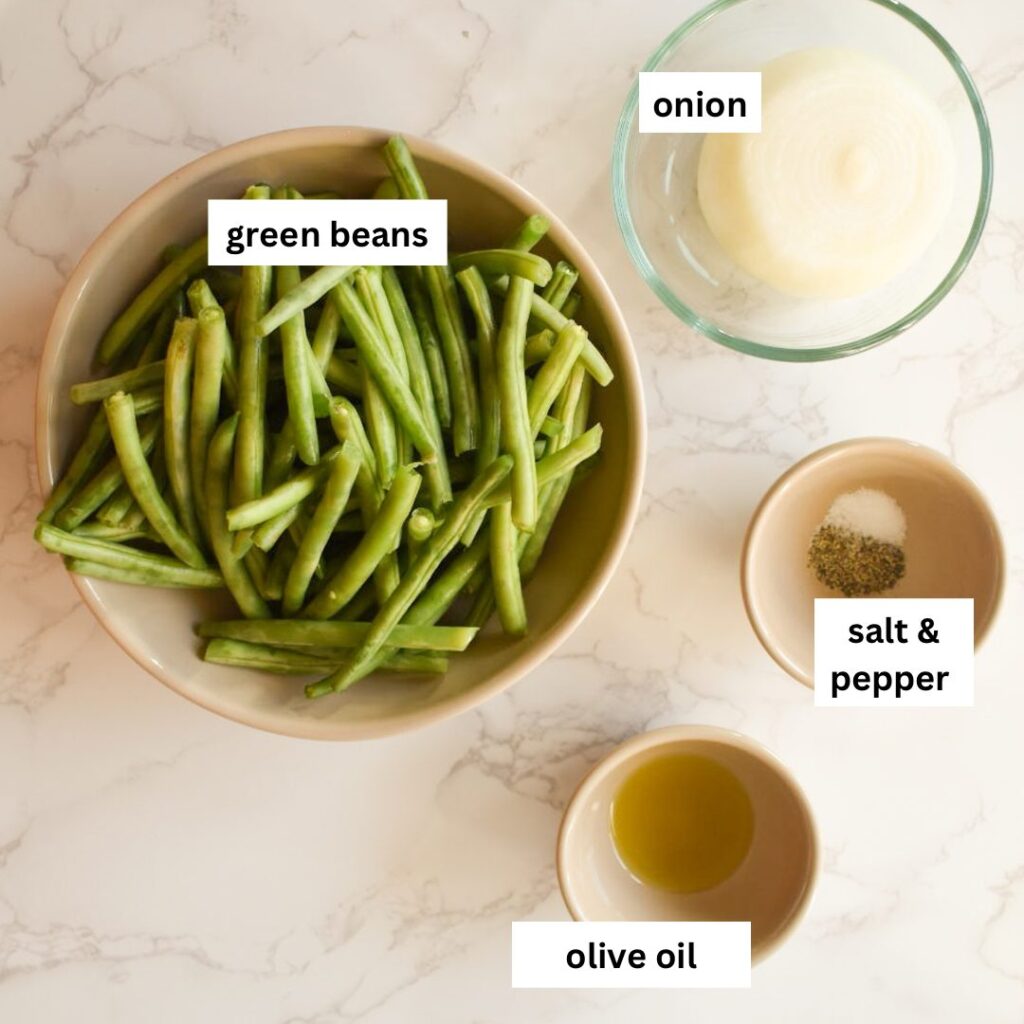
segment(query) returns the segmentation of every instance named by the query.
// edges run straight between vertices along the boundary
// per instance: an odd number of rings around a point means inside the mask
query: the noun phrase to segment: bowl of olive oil
[[[818,842],[809,803],[792,775],[766,748],[739,733],[708,726],[674,726],[635,736],[617,748],[585,777],[566,810],[558,840],[557,861],[560,886],[570,914],[577,920],[750,921],[752,954],[755,962],[773,950],[792,931],[809,902],[818,867]]]

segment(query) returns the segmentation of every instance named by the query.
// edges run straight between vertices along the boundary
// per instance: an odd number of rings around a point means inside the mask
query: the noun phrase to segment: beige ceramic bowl
[[[1000,600],[1004,576],[1004,554],[997,523],[983,495],[968,477],[944,456],[923,446],[896,439],[870,438],[840,442],[810,455],[785,472],[762,499],[749,524],[742,557],[741,580],[744,601],[751,624],[765,649],[782,668],[806,686],[813,686],[813,616],[814,598],[842,596],[821,585],[806,566],[809,541],[836,496],[866,486],[888,492],[902,507],[907,518],[906,576],[882,597],[928,598],[973,597],[976,646],[990,630]]]
[[[739,733],[715,727],[682,725],[658,729],[627,740],[598,764],[582,782],[565,810],[557,846],[557,870],[563,898],[573,919],[589,921],[751,921],[752,960],[761,959],[777,947],[796,925],[810,900],[818,869],[818,840],[810,808],[797,782],[777,758],[759,744]],[[728,880],[704,892],[685,894],[666,892],[646,885],[635,879],[619,860],[611,835],[611,806],[622,782],[647,760],[672,753],[699,754],[719,762],[733,772],[745,788],[753,804],[755,821],[752,847],[738,870]]]
[[[231,614],[231,606],[218,596],[146,589],[73,577],[84,599],[113,637],[137,662],[177,692],[216,713],[262,729],[308,738],[357,739],[395,733],[451,716],[503,690],[543,661],[579,624],[605,587],[626,543],[638,507],[644,462],[645,424],[637,363],[623,318],[597,267],[566,227],[537,200],[503,176],[430,142],[408,139],[433,196],[448,198],[452,246],[470,250],[511,233],[528,213],[541,213],[552,222],[549,236],[538,250],[548,257],[564,257],[580,269],[583,301],[578,317],[604,349],[617,377],[609,387],[595,390],[594,415],[605,427],[601,464],[571,494],[538,571],[525,593],[531,628],[528,638],[516,641],[486,634],[465,654],[452,658],[449,673],[431,682],[382,678],[360,684],[344,695],[307,702],[298,681],[202,663],[192,628],[203,617]],[[48,491],[70,455],[85,418],[67,399],[69,384],[91,376],[91,360],[102,331],[154,271],[162,247],[203,233],[208,197],[235,197],[252,181],[287,182],[307,191],[339,187],[348,195],[366,195],[386,171],[378,152],[390,133],[362,128],[324,127],[281,132],[251,139],[209,154],[173,173],[132,203],[91,246],[72,275],[56,308],[42,358],[37,397],[37,457],[43,489]]]

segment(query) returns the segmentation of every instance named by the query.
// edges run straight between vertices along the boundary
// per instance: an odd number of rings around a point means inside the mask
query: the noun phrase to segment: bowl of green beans
[[[554,215],[509,179],[435,144],[363,128],[296,129],[250,139],[204,156],[164,179],[125,209],[84,254],[57,305],[41,361],[37,400],[37,455],[44,499],[36,541],[63,559],[86,603],[127,654],[172,689],[211,711],[260,729],[307,738],[359,739],[392,734],[455,715],[512,685],[560,645],[596,602],[623,551],[639,505],[646,438],[637,362],[620,311],[592,259]],[[435,267],[210,267],[204,234],[207,199],[241,197],[256,202],[368,197],[448,199],[449,264]]]

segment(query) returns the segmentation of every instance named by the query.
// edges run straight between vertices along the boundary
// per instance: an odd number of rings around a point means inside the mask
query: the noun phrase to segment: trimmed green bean
[[[286,419],[281,429],[275,437],[266,464],[263,485],[263,490],[272,490],[285,480],[290,472],[297,456],[294,435],[289,421]]]
[[[160,383],[164,380],[165,368],[165,360],[159,360],[110,377],[75,384],[70,387],[70,399],[74,404],[81,405],[102,401],[118,391],[131,392],[147,386]]]
[[[352,648],[362,643],[370,629],[371,623],[343,620],[281,619],[243,620],[210,621],[200,624],[197,631],[199,636],[206,639],[223,638],[282,647],[299,648],[315,647]],[[433,624],[413,625],[399,624],[390,638],[396,647],[437,652],[462,652],[469,646],[478,631],[462,626],[437,626]]]
[[[289,531],[298,518],[303,504],[299,502],[262,523],[252,531],[252,540],[254,545],[265,552],[270,552]],[[236,539],[241,534],[235,533]]]
[[[72,531],[74,535],[94,539],[105,540],[118,543],[125,543],[136,540],[143,540],[150,539],[151,534],[145,530],[120,524],[111,526],[97,521],[83,523]]]
[[[104,410],[101,408],[91,420],[83,440],[64,473],[54,486],[38,517],[39,522],[52,522],[57,514],[63,507],[101,457],[110,441],[109,430]]]
[[[561,310],[565,302],[579,278],[579,271],[565,260],[559,260],[554,268],[552,277],[541,293],[541,298],[557,310]]]
[[[235,413],[219,425],[210,443],[204,478],[210,543],[228,588],[242,613],[248,618],[269,618],[270,611],[264,599],[256,587],[247,568],[232,552],[232,537],[227,527],[226,514],[230,474],[239,415]]]
[[[461,253],[451,258],[450,263],[453,271],[457,272],[474,265],[483,275],[507,275],[521,277],[542,288],[551,281],[553,273],[550,262],[530,252],[513,249],[487,249]]]
[[[303,617],[315,619],[326,619],[331,617],[353,598],[384,558],[393,550],[413,506],[422,481],[418,473],[409,467],[404,466],[399,469],[376,515],[355,549],[304,609]]]
[[[323,373],[327,376],[329,367],[334,350],[340,335],[341,317],[336,305],[332,301],[327,301],[322,305],[311,345],[312,351]]]
[[[531,435],[536,438],[543,422],[558,394],[562,389],[583,349],[586,339],[586,332],[571,320],[559,333],[551,352],[535,376],[528,398],[528,410]]]
[[[569,319],[574,319],[582,300],[581,294],[577,291],[573,291],[566,299],[560,311]],[[600,384],[600,379],[596,376],[595,378]]]
[[[513,277],[504,308],[495,348],[496,371],[501,414],[501,447],[513,457],[511,484],[512,520],[519,529],[529,533],[534,527],[538,512],[536,467],[528,412],[523,355],[533,284],[522,277]]]
[[[423,270],[440,337],[453,408],[453,446],[456,456],[476,448],[479,428],[479,411],[473,367],[452,273],[448,266],[425,266]],[[384,159],[403,199],[426,199],[428,195],[405,140],[395,135],[384,146]]]
[[[169,342],[175,320],[184,315],[184,292],[179,288],[167,301],[159,312],[149,336],[137,359],[137,366],[142,367],[163,358]]]
[[[363,373],[359,365],[341,358],[336,354],[331,354],[325,372],[326,381],[345,394],[355,397],[360,397],[363,393]],[[340,317],[333,302],[326,307],[336,311],[334,315]]]
[[[362,463],[361,455],[355,442],[346,441],[332,466],[320,501],[300,542],[285,583],[282,604],[282,613],[287,616],[294,615],[303,604],[311,580],[335,527],[348,502],[357,473]]]
[[[124,482],[125,478],[120,460],[116,454],[65,503],[53,520],[56,526],[65,530],[71,530],[82,524],[108,500]],[[155,447],[162,425],[158,416],[146,421],[140,441],[144,453],[148,455]]]
[[[210,442],[217,425],[224,368],[227,331],[222,310],[218,307],[204,310],[197,316],[198,326],[196,339],[189,430],[190,467],[192,479],[193,494],[201,527],[208,528],[206,517],[205,463]]]
[[[104,400],[112,439],[127,483],[147,519],[168,547],[186,564],[196,568],[206,568],[206,561],[196,544],[181,527],[157,487],[153,472],[147,462],[140,438],[132,398],[120,392]]]
[[[217,639],[208,644],[203,656],[205,661],[228,666],[252,668],[283,675],[306,675],[322,673],[338,663],[340,656],[333,658],[291,650]],[[441,655],[392,651],[383,661],[380,668],[385,671],[432,674],[443,674],[447,669],[447,659]]]
[[[167,353],[163,413],[163,440],[168,477],[179,519],[186,532],[197,545],[202,542],[195,505],[190,464],[189,432],[191,390],[197,330],[197,322],[190,318],[181,318],[176,322]]]
[[[253,265],[242,267],[236,321],[239,348],[238,373],[239,392],[238,399],[239,422],[235,441],[232,480],[232,500],[240,503],[257,497],[263,493],[266,428],[265,422],[268,381],[268,346],[258,328],[259,321],[269,307],[273,284],[273,270],[271,266]],[[244,198],[253,201],[268,201],[271,195],[267,185],[253,185],[246,189]],[[234,539],[233,548],[238,555],[245,554],[251,542],[251,534],[242,534]]]
[[[581,358],[589,373],[600,386],[607,386],[614,378],[614,374],[604,357],[588,337]],[[561,331],[571,319],[545,301],[538,295],[534,294],[531,300],[530,315],[545,327],[557,332]],[[511,285],[499,279],[489,283],[492,289],[503,295],[507,295]]]
[[[524,364],[527,369],[542,362],[548,358],[552,349],[556,335],[554,331],[545,328],[528,337],[524,350]]]
[[[207,240],[205,236],[191,244],[153,278],[114,321],[103,336],[99,344],[98,357],[100,362],[109,365],[128,346],[135,334],[157,315],[167,300],[201,267],[205,265],[207,256]]]
[[[102,524],[109,526],[119,526],[124,518],[135,503],[131,492],[126,483],[122,483],[110,498],[106,500],[96,513],[96,519]]]
[[[184,565],[156,567],[152,566],[118,567],[87,559],[69,558],[66,563],[68,569],[80,575],[116,582],[142,586],[193,589],[221,589],[224,585],[222,575],[214,569],[195,569]]]
[[[602,425],[597,424],[556,452],[547,455],[536,463],[536,478],[538,486],[543,486],[562,476],[596,453],[600,448],[602,436]],[[486,507],[493,507],[500,503],[512,501],[512,492],[507,483],[497,488],[486,502]]]
[[[419,267],[410,267],[403,270],[404,285],[409,298],[415,324],[422,347],[438,417],[442,428],[446,430],[451,427],[452,419],[451,399],[443,355],[433,320],[430,299]]]
[[[410,387],[435,441],[436,461],[425,465],[424,472],[433,507],[439,509],[452,500],[452,491],[439,416],[424,352],[413,315],[396,272],[388,266],[382,270],[382,287],[393,316],[409,369]]]
[[[486,564],[490,546],[489,529],[485,526],[470,545],[455,558],[431,582],[412,606],[402,620],[405,625],[432,625],[440,619],[482,566]]]
[[[342,316],[352,333],[365,366],[386,399],[396,418],[408,435],[424,460],[430,463],[438,458],[437,444],[410,388],[389,357],[386,343],[350,285],[344,282],[333,290],[332,295],[338,304]]]
[[[511,504],[501,504],[490,512],[490,559],[492,584],[500,620],[505,633],[514,636],[523,636],[527,629],[527,619],[518,566],[517,533],[512,517]]]
[[[288,288],[279,291],[276,303],[259,319],[255,329],[261,337],[265,337],[324,297],[337,284],[352,274],[356,268],[352,266],[327,266],[319,268],[307,277],[298,281],[292,280]]]
[[[223,388],[232,404],[237,408],[238,404],[238,379],[237,360],[234,347],[234,341],[227,326],[227,314],[221,306],[208,282],[202,277],[192,282],[187,291],[188,302],[194,318],[199,319],[204,310],[209,309],[222,311],[225,319],[224,334],[224,364],[222,378]]]
[[[67,556],[125,569],[186,569],[185,565],[176,559],[163,555],[141,550],[100,538],[68,532],[48,524],[37,524],[34,537],[47,550]],[[202,573],[210,571],[207,567],[192,571]]]
[[[228,530],[235,531],[258,526],[298,504],[318,489],[323,483],[332,463],[342,451],[339,445],[327,452],[322,462],[314,466],[305,468],[272,490],[265,493],[258,498],[242,503],[227,510],[226,517]]]
[[[343,690],[372,671],[381,658],[381,654],[394,629],[425,588],[443,560],[457,543],[468,522],[487,496],[508,474],[512,465],[511,457],[504,455],[498,457],[455,501],[443,523],[424,545],[419,556],[376,615],[367,636],[350,661],[324,679],[306,688],[307,696],[314,697]]]
[[[527,217],[517,231],[500,248],[516,250],[524,252],[531,250],[548,232],[550,225],[547,219],[541,215],[534,214]]]
[[[288,412],[294,433],[298,457],[309,467],[319,462],[319,445],[310,377],[310,351],[303,313],[299,311],[280,325],[280,334]],[[276,268],[277,292],[280,299],[302,281],[298,267],[284,266]]]

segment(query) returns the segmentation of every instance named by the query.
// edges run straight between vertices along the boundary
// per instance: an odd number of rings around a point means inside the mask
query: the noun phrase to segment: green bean
[[[474,374],[465,331],[451,270],[446,266],[426,266],[423,270],[440,336],[453,408],[453,447],[456,455],[476,448],[479,426],[479,412]],[[401,136],[393,136],[384,146],[384,159],[403,199],[426,199],[428,195],[407,145]]]
[[[527,338],[524,350],[524,364],[527,369],[547,359],[552,349],[556,335],[554,331],[545,328]]]
[[[207,256],[207,240],[205,236],[193,243],[158,273],[115,320],[104,334],[99,345],[98,356],[100,363],[108,365],[126,348],[136,333],[158,314],[168,299],[201,267],[205,265]]]
[[[538,512],[536,468],[528,412],[523,354],[533,284],[522,277],[513,277],[504,309],[495,347],[495,360],[501,415],[501,438],[503,450],[512,455],[513,465],[511,480],[512,519],[517,527],[525,532],[533,530]]]
[[[38,517],[40,522],[52,522],[57,514],[63,507],[96,463],[109,444],[110,436],[105,413],[101,408],[91,420],[85,436],[63,475],[55,485]]]
[[[406,524],[406,538],[410,561],[414,560],[422,546],[423,542],[429,538],[436,526],[436,520],[430,509],[422,507],[413,510]]]
[[[468,522],[490,492],[508,474],[512,464],[511,457],[504,455],[498,457],[455,501],[443,523],[424,545],[417,559],[378,612],[366,637],[349,662],[324,679],[306,688],[307,696],[314,697],[344,689],[374,670],[395,627],[427,585],[443,560],[457,543]]]
[[[331,354],[325,372],[326,380],[338,390],[354,397],[360,397],[363,392],[363,373],[358,365],[341,358],[336,354]],[[337,309],[332,302],[326,308]],[[336,311],[334,316],[341,316]]]
[[[242,267],[236,323],[239,346],[238,374],[239,392],[238,410],[240,415],[235,443],[232,482],[232,497],[235,502],[248,501],[262,494],[265,452],[265,419],[268,382],[268,348],[257,326],[269,307],[274,273],[270,266],[252,265]],[[246,189],[244,197],[252,201],[267,201],[271,190],[266,185],[254,185]],[[252,537],[246,533],[235,538],[232,545],[236,555],[245,555]]]
[[[289,421],[286,419],[281,429],[275,437],[266,466],[263,484],[265,490],[272,490],[286,479],[291,470],[297,456],[294,435]]]
[[[445,569],[435,577],[403,618],[403,623],[409,625],[432,625],[440,619],[478,571],[486,562],[490,546],[489,529],[485,526],[470,545],[463,550]]]
[[[547,285],[552,278],[553,270],[548,261],[530,252],[513,249],[487,249],[461,253],[451,258],[450,263],[453,271],[457,272],[474,265],[483,275],[508,275],[522,277],[541,287]]]
[[[304,617],[316,619],[330,618],[354,597],[382,560],[392,551],[413,506],[421,484],[421,476],[409,467],[403,465],[398,471],[375,517],[355,549],[304,609]]]
[[[556,452],[547,455],[536,464],[536,478],[538,486],[543,486],[569,472],[600,449],[602,434],[602,425],[596,424],[583,434]],[[506,483],[497,488],[486,501],[486,507],[493,507],[498,504],[512,500],[512,490]]]
[[[321,499],[299,544],[298,551],[289,571],[283,591],[282,613],[287,616],[294,615],[303,604],[312,577],[336,525],[342,514],[350,496],[357,472],[361,464],[361,455],[355,442],[346,441],[331,469]]]
[[[279,290],[277,301],[262,317],[255,328],[261,336],[265,337],[313,305],[322,298],[337,284],[349,276],[356,268],[352,266],[326,266],[319,268],[304,279],[292,279],[287,289]]]
[[[210,543],[228,588],[242,613],[248,618],[268,618],[270,611],[264,599],[257,589],[247,568],[232,552],[232,537],[227,527],[226,516],[230,471],[233,460],[233,452],[238,424],[239,414],[235,413],[219,425],[210,443],[204,478]]]
[[[546,301],[555,309],[561,310],[565,302],[579,278],[579,271],[565,260],[559,260],[555,265],[552,277],[541,293],[541,298]]]
[[[163,435],[165,459],[172,492],[180,521],[190,538],[198,545],[201,539],[195,505],[190,465],[189,444],[190,400],[197,328],[197,322],[190,318],[181,318],[176,322],[167,354],[163,416],[164,422]]]
[[[195,350],[189,432],[190,466],[194,499],[200,525],[207,529],[206,514],[205,465],[210,442],[218,422],[225,356],[226,330],[223,311],[218,307],[204,310],[199,314]]]
[[[408,382],[409,376],[409,367],[402,338],[399,332],[395,317],[383,287],[381,267],[362,267],[354,274],[353,283],[356,291],[366,311],[372,319],[380,336],[385,342],[393,364],[403,378]]]
[[[195,568],[205,568],[206,561],[196,544],[181,527],[158,489],[141,444],[132,399],[120,391],[104,401],[116,453],[121,463],[125,479],[135,498],[148,520],[166,544],[183,562]]]
[[[378,505],[383,496],[379,483],[376,458],[358,411],[348,399],[338,396],[333,399],[330,414],[331,424],[336,436],[341,443],[351,440],[356,443],[362,456],[364,467],[356,481],[362,480],[362,486],[372,486]]]
[[[298,518],[302,507],[301,501],[260,524],[252,533],[253,544],[261,550],[268,552],[275,548],[282,537],[286,535]]]
[[[96,512],[96,519],[102,524],[109,526],[119,526],[127,513],[135,503],[131,491],[123,482]]]
[[[232,531],[254,527],[297,505],[320,487],[330,469],[331,463],[339,456],[341,449],[339,445],[326,453],[322,462],[314,466],[305,468],[280,485],[257,498],[228,509],[226,514],[227,528]]]
[[[586,339],[586,332],[571,320],[559,333],[551,352],[536,375],[528,399],[528,407],[531,435],[536,438],[552,404],[565,383],[583,349]]]
[[[291,650],[217,639],[208,644],[203,656],[205,661],[228,666],[252,668],[277,674],[292,675],[319,674],[331,668],[338,660]],[[444,673],[447,668],[447,659],[440,655],[394,651],[387,656],[379,668],[385,671],[438,674]]]
[[[600,386],[607,386],[614,378],[614,374],[607,362],[592,341],[588,337],[581,358],[589,373]],[[561,331],[570,319],[536,294],[531,299],[530,315],[545,327],[557,332]],[[510,286],[499,279],[489,284],[492,289],[503,295],[508,293]]]
[[[523,636],[527,629],[527,619],[518,566],[517,533],[512,517],[511,504],[501,504],[490,512],[490,559],[492,582],[497,607],[503,630],[511,636]]]
[[[501,438],[501,413],[496,371],[495,324],[493,309],[484,279],[476,266],[470,266],[455,275],[466,295],[476,323],[481,419],[480,439],[475,462],[477,473],[486,467],[499,453]],[[471,521],[463,540],[463,544],[470,544],[483,523],[485,514],[482,510]]]
[[[209,621],[200,624],[197,630],[199,636],[206,639],[223,638],[282,647],[301,648],[322,646],[337,648],[352,648],[362,643],[370,629],[371,623],[342,620],[282,619]],[[439,652],[460,652],[465,651],[476,635],[476,630],[461,626],[414,625],[399,624],[390,637],[396,647]]]
[[[265,600],[273,599],[268,590],[269,558],[264,551],[250,544],[241,560],[248,572],[257,590]],[[233,540],[232,553],[239,557],[235,551],[237,536]]]
[[[569,319],[575,319],[576,314],[581,302],[581,294],[577,291],[573,291],[566,299],[561,309],[562,314]],[[595,375],[595,379],[600,383],[600,378]],[[611,372],[609,367],[608,373]]]
[[[174,320],[184,315],[184,293],[179,288],[166,302],[160,311],[148,338],[138,357],[137,366],[142,367],[163,358],[172,332]]]
[[[210,569],[195,569],[184,565],[159,567],[117,567],[91,560],[71,558],[66,563],[69,570],[80,575],[122,583],[152,587],[200,589],[221,589],[224,585],[220,572]]]
[[[393,316],[409,369],[410,386],[434,439],[437,456],[436,462],[425,464],[424,472],[433,507],[439,509],[453,498],[442,434],[442,429],[423,348],[412,312],[409,306],[397,274],[393,268],[387,267],[382,270],[382,287]]]
[[[293,429],[299,458],[309,467],[319,462],[319,446],[309,374],[310,370],[309,344],[306,332],[304,317],[300,311],[281,324],[280,333],[289,419]],[[276,268],[277,293],[280,299],[301,281],[299,267],[287,266]]]
[[[311,344],[312,351],[323,373],[329,377],[328,371],[332,355],[340,334],[341,318],[336,305],[330,301],[323,303]]]
[[[237,408],[238,404],[238,381],[237,360],[234,349],[234,342],[227,327],[227,316],[206,280],[199,277],[189,286],[187,294],[193,317],[199,319],[205,309],[219,310],[224,314],[225,320],[223,345],[224,361],[222,380],[224,390],[232,404]]]
[[[283,595],[284,583],[297,547],[287,533],[275,547],[266,578],[264,596],[266,600],[279,600]]]
[[[524,545],[520,555],[519,567],[522,579],[530,579],[547,543],[548,538],[573,480],[575,470],[565,473],[547,485],[542,493],[541,506],[537,527]],[[591,378],[587,376],[581,364],[577,364],[559,399],[559,413],[567,423],[572,423],[571,432],[574,438],[581,437],[585,429],[589,408]]]
[[[160,360],[113,376],[92,381],[78,383],[71,386],[70,397],[74,404],[81,405],[98,402],[119,391],[131,392],[150,385],[162,383],[165,372],[165,360]]]
[[[511,249],[525,252],[531,250],[546,234],[549,229],[550,225],[547,219],[540,215],[535,214],[527,217],[517,231],[501,247],[505,249]]]
[[[163,555],[141,550],[107,540],[65,531],[48,524],[37,524],[34,537],[47,550],[67,556],[104,564],[117,568],[178,569],[187,569],[179,560]],[[205,567],[194,571],[206,574],[211,571]],[[199,579],[204,577],[194,576]]]
[[[424,461],[431,462],[438,458],[437,445],[407,382],[402,378],[389,357],[387,347],[352,287],[343,281],[331,294],[338,303],[342,316],[352,333],[364,364],[383,394],[397,419],[416,447]]]
[[[71,530],[82,524],[110,498],[124,482],[124,474],[120,460],[115,454],[102,468],[67,501],[54,518],[54,524],[64,530]],[[155,447],[161,428],[160,418],[154,417],[145,424],[140,441],[144,453],[148,454]]]
[[[489,578],[477,592],[474,601],[466,617],[466,624],[479,629],[484,627],[494,613],[496,606],[495,590],[492,582]],[[528,535],[519,535],[523,537]]]
[[[403,274],[405,289],[408,294],[415,324],[422,347],[438,417],[442,428],[446,430],[451,427],[452,419],[451,399],[443,355],[435,327],[428,293],[419,267],[408,267]]]
[[[547,414],[541,423],[539,434],[548,439],[554,439],[562,436],[566,430],[566,426],[561,421]]]
[[[78,536],[121,543],[137,540],[149,539],[150,535],[147,531],[119,524],[111,526],[100,522],[87,522],[75,528],[73,534]]]
[[[314,415],[317,419],[328,415],[332,395],[323,371],[310,345],[307,345],[306,350],[308,358],[308,378],[312,399]]]

